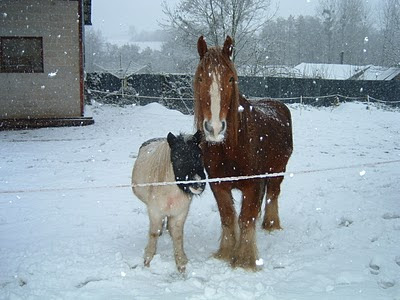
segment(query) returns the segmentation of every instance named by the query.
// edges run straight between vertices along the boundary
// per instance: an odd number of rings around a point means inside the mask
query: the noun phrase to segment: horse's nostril
[[[224,132],[226,128],[226,122],[224,119],[222,122],[221,132]]]
[[[204,121],[204,127],[205,131],[210,132],[208,133],[212,133],[213,132],[213,128],[210,123],[209,121]]]

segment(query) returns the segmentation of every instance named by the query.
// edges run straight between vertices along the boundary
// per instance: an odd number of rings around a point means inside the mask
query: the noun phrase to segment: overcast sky
[[[159,28],[158,22],[162,21],[164,17],[161,6],[162,0],[113,0],[112,3],[108,0],[96,0],[92,2],[92,21],[94,29],[100,29],[106,38],[117,38],[126,36],[130,26],[134,26],[137,31],[148,30],[155,30]],[[279,15],[286,17],[290,15],[307,14],[313,14],[317,1],[318,0],[275,0],[279,5]],[[181,0],[167,0],[169,6],[173,6]]]
[[[145,30],[155,30],[159,28],[159,23],[164,17],[161,6],[162,0],[96,0],[92,2],[92,17],[93,29],[100,29],[106,39],[113,40],[123,39],[128,37],[128,28],[133,25],[138,32]],[[314,15],[318,0],[273,0],[275,4],[279,4],[278,16],[287,17],[290,15]],[[167,2],[170,8],[181,0],[168,0]],[[367,2],[376,3],[382,0],[364,0]]]

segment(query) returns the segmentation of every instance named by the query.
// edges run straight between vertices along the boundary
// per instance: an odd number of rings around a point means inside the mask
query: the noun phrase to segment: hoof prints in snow
[[[338,227],[349,227],[353,222],[354,221],[350,219],[345,217],[342,217],[339,221]]]
[[[22,278],[18,278],[16,275],[15,279],[16,278],[18,286],[23,287],[26,285],[27,285],[27,280],[26,280]],[[0,283],[0,288],[2,289],[13,283],[13,281],[6,281],[8,282],[4,282]]]
[[[379,281],[378,280],[378,284],[381,288],[385,289],[393,287],[395,284],[395,280],[385,279],[383,279]]]
[[[400,265],[400,256],[396,256],[395,261],[395,262],[399,267]]]
[[[395,213],[385,213],[382,217],[383,219],[388,220],[395,219],[399,219],[400,217],[400,215]]]
[[[369,265],[370,269],[370,273],[374,275],[378,275],[380,270],[380,267],[376,261],[376,260],[372,259]]]
[[[76,285],[76,288],[81,288],[92,282],[97,282],[102,281],[107,279],[92,277],[90,277],[86,279],[82,282]]]
[[[375,257],[369,262],[370,273],[374,275],[380,275],[378,281],[377,279],[377,284],[383,289],[387,289],[395,286],[396,284],[396,280],[392,278],[389,278],[383,274],[380,274],[381,272],[383,261],[381,257]],[[395,258],[395,263],[399,265],[400,256]]]

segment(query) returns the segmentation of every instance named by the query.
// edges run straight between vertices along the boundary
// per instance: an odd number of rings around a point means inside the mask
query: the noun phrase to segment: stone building
[[[91,0],[0,0],[0,128],[7,128],[53,126],[87,125],[93,123],[93,119],[84,117],[84,25],[91,25]]]

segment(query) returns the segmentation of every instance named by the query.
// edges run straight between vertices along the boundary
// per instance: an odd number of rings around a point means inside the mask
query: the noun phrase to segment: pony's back
[[[174,175],[172,165],[170,159],[170,148],[165,138],[161,139],[157,139],[149,140],[141,145],[132,173],[132,188],[135,195],[142,201],[148,203],[148,199],[154,186],[138,187],[134,185],[138,184],[168,181],[166,182],[174,181]]]

